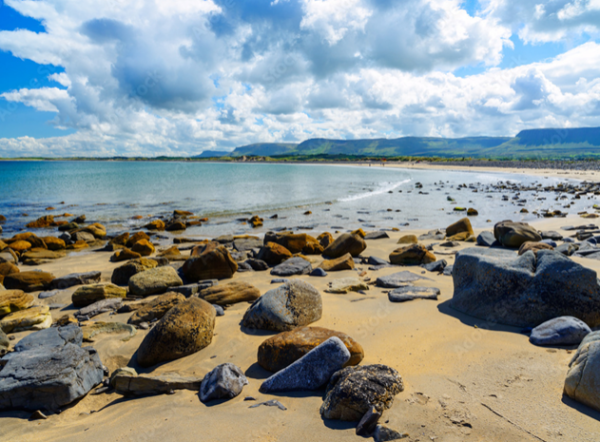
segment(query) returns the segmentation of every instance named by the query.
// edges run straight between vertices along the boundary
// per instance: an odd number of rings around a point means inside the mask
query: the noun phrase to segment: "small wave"
[[[411,181],[411,179],[407,179],[402,181],[386,186],[380,188],[372,191],[350,196],[348,197],[338,199],[338,201],[343,202],[355,201],[358,200],[386,193],[397,188],[398,187]]]

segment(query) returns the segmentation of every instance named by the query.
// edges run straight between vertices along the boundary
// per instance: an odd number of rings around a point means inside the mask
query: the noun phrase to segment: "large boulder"
[[[293,254],[301,253],[305,255],[316,254],[320,254],[324,251],[323,247],[317,239],[305,233],[294,234],[292,233],[285,233],[275,234],[269,233],[265,236],[265,240],[279,244],[288,250]]]
[[[377,364],[365,366],[347,367],[335,373],[332,377],[327,388],[325,398],[320,410],[322,417],[326,419],[337,419],[345,421],[359,421],[372,406],[380,413],[392,407],[394,397],[404,389],[402,379],[396,370],[384,365]]]
[[[73,305],[78,308],[85,307],[105,299],[116,298],[125,298],[127,294],[126,290],[120,287],[118,287],[112,284],[93,284],[78,288],[73,294],[72,299]]]
[[[199,292],[198,296],[208,302],[215,305],[225,306],[243,302],[253,302],[258,299],[261,295],[260,291],[255,287],[245,282],[239,281],[235,281],[229,283],[216,285],[205,289]]]
[[[287,331],[299,326],[307,325],[320,319],[322,314],[322,300],[319,291],[311,285],[303,281],[293,280],[269,291],[252,304],[245,313],[242,322],[242,326],[253,329],[280,331]]]
[[[0,318],[14,312],[29,308],[33,303],[34,299],[32,295],[27,294],[20,290],[4,290],[0,292]]]
[[[127,286],[131,277],[146,270],[152,269],[158,266],[158,264],[156,260],[145,258],[139,258],[127,262],[114,270],[111,279],[111,283],[121,286]]]
[[[338,337],[331,337],[313,349],[296,361],[287,367],[271,376],[262,383],[260,390],[263,393],[269,393],[302,390],[316,390],[327,384],[333,374],[342,368],[350,358],[350,354],[344,343]]]
[[[230,399],[239,395],[242,391],[244,386],[248,385],[248,381],[242,370],[238,367],[230,363],[225,363],[218,366],[206,375],[203,380],[200,389],[200,400],[204,403],[214,400],[221,399]]]
[[[355,257],[360,255],[365,250],[367,246],[363,236],[357,232],[345,233],[341,235],[323,251],[323,255],[331,259],[340,257],[348,253]]]
[[[463,218],[458,221],[452,224],[446,228],[446,237],[453,237],[458,234],[465,233],[469,236],[473,236],[474,232],[470,220],[467,218]]]
[[[576,318],[567,316],[563,316],[549,320],[534,328],[530,337],[530,343],[537,345],[558,345],[562,346],[579,345],[581,342],[591,331],[588,325]]]
[[[231,278],[238,269],[238,265],[233,259],[227,249],[216,242],[210,242],[198,249],[195,255],[186,260],[182,268],[183,275],[191,282],[210,279],[226,279]]]
[[[290,331],[280,333],[267,339],[259,346],[258,353],[258,364],[263,368],[272,372],[277,372],[285,368],[305,355],[310,351],[331,337],[337,337],[345,344],[351,356],[344,366],[351,366],[358,365],[364,357],[364,352],[362,346],[349,336],[344,333],[319,327],[298,327]]]
[[[175,306],[157,323],[145,337],[137,351],[137,363],[143,367],[149,367],[159,363],[178,359],[200,351],[211,343],[213,335],[216,315],[215,307],[205,301],[197,298],[192,298]]]
[[[389,257],[391,263],[395,265],[401,265],[406,266],[428,264],[436,261],[436,258],[434,254],[425,248],[425,246],[418,244],[414,244],[404,247],[398,248],[391,253]]]
[[[469,248],[458,253],[452,272],[454,287],[454,295],[451,301],[452,307],[466,314],[492,322],[522,327],[534,327],[551,319],[562,316],[573,316],[580,319],[592,327],[600,325],[600,296],[596,272],[576,263],[558,252],[541,250],[535,255],[532,251],[518,257],[512,252],[500,249]]]
[[[271,275],[286,277],[296,275],[304,275],[309,274],[312,270],[312,266],[310,262],[300,257],[294,257],[274,267],[271,271]]]
[[[183,282],[174,268],[169,266],[163,266],[141,272],[131,277],[128,284],[130,293],[139,296],[148,296],[156,294],[165,293],[169,288],[183,285]]]
[[[596,331],[589,334],[584,338],[569,365],[569,369],[566,378],[564,388],[565,394],[574,400],[600,411],[600,331]]]
[[[179,293],[170,292],[159,296],[150,302],[147,303],[135,311],[128,321],[129,324],[138,325],[144,322],[150,323],[154,321],[159,320],[170,310],[175,306],[185,301],[186,297]]]
[[[67,327],[60,329],[52,329],[39,332],[42,336],[31,335],[23,340],[15,347],[16,351],[5,356],[2,360],[4,366],[0,371],[0,410],[24,409],[33,411],[38,410],[55,411],[86,395],[91,389],[102,381],[104,373],[101,361],[96,351],[92,347],[80,348],[81,331]]]
[[[51,290],[61,289],[66,289],[73,286],[79,285],[99,283],[101,279],[101,272],[97,271],[93,271],[91,272],[70,274],[62,277],[56,278],[51,282],[50,287]]]
[[[56,277],[50,273],[39,271],[28,271],[26,272],[14,273],[5,277],[3,285],[9,290],[22,290],[26,292],[39,291],[49,288],[51,283]]]
[[[24,310],[20,310],[3,317],[0,321],[0,328],[6,333],[14,333],[33,330],[41,330],[49,328],[52,324],[52,318],[48,306],[44,305],[42,306],[34,306]]]
[[[259,252],[257,258],[264,261],[271,266],[275,266],[279,264],[288,259],[292,258],[292,253],[288,249],[281,245],[274,242],[266,242],[264,246],[261,247]]]
[[[494,236],[504,247],[513,248],[519,248],[524,242],[540,242],[542,238],[538,231],[526,223],[509,221],[504,221],[497,223],[494,227]]]
[[[329,260],[324,260],[319,267],[327,272],[333,271],[352,270],[356,267],[352,256],[349,253],[337,258]]]

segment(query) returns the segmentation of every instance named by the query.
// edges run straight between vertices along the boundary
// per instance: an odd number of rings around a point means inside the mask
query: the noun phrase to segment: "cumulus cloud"
[[[482,0],[479,14],[469,15],[460,0],[254,0],[239,2],[227,0],[139,0],[128,2],[114,0],[93,5],[72,0],[5,0],[5,4],[25,15],[41,20],[47,32],[0,31],[0,50],[10,51],[14,56],[63,69],[48,76],[60,86],[6,91],[0,98],[57,114],[52,124],[77,131],[65,137],[0,139],[0,155],[192,155],[208,149],[229,149],[252,142],[299,141],[312,137],[349,138],[414,135],[446,136],[483,135],[510,135],[525,127],[548,126],[600,125],[598,111],[600,96],[600,47],[593,40],[575,47],[552,60],[508,69],[497,68],[514,32],[526,41],[539,42],[597,30],[598,0],[555,1],[541,5],[532,1]],[[484,66],[484,72],[464,78],[452,73],[461,66]]]

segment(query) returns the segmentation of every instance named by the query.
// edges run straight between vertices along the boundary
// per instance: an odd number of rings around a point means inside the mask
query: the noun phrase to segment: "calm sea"
[[[99,221],[115,232],[138,228],[154,217],[167,216],[175,209],[187,210],[211,220],[201,226],[188,229],[184,236],[210,237],[222,234],[258,233],[277,228],[310,229],[316,231],[353,229],[359,227],[372,230],[406,226],[425,228],[445,227],[462,215],[451,212],[454,206],[447,197],[455,198],[457,205],[476,208],[480,215],[471,220],[476,227],[490,226],[485,220],[515,219],[529,221],[536,219],[535,215],[521,215],[515,195],[485,187],[508,181],[530,185],[558,183],[557,179],[533,178],[519,175],[473,172],[446,172],[380,167],[317,165],[239,163],[234,164],[175,162],[72,162],[2,161],[0,165],[0,213],[9,219],[4,226],[4,235],[21,230],[27,222],[47,214],[85,214],[90,222]],[[523,191],[519,197],[529,210],[560,209],[565,202],[555,201],[553,196]],[[263,229],[253,230],[238,220],[256,214],[266,219]],[[568,212],[590,209],[591,201],[580,200]],[[473,185],[480,190],[458,189],[459,184]],[[137,215],[146,216],[141,222],[131,219]],[[45,211],[48,206],[56,207],[54,211]],[[509,201],[503,200],[503,195],[509,195]],[[424,188],[415,188],[420,182]],[[268,219],[277,213],[277,219]],[[310,210],[313,215],[303,215]]]

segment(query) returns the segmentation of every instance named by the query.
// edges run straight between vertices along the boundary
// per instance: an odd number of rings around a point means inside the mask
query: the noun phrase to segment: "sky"
[[[600,126],[600,0],[237,0],[106,0],[100,3],[77,0],[0,0],[0,157],[49,156],[188,156],[207,150],[227,150],[256,142],[300,142],[310,138],[350,139],[413,136],[459,137],[468,136],[514,136],[522,129]]]

